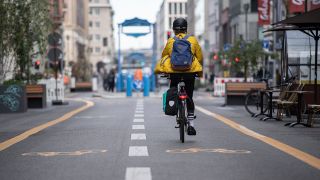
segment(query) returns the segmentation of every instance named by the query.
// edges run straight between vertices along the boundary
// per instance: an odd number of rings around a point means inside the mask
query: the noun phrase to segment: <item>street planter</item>
[[[19,85],[0,85],[0,113],[19,113],[26,112],[27,110],[27,100],[25,86]]]

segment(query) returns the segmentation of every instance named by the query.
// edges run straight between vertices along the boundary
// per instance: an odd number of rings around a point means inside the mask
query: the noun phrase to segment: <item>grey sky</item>
[[[143,19],[147,19],[149,22],[154,23],[156,19],[156,15],[160,8],[161,4],[164,0],[111,0],[112,7],[115,13],[114,17],[115,37],[116,49],[118,49],[118,23],[122,23],[124,20],[129,19],[136,17]],[[121,49],[132,49],[151,48],[152,44],[152,34],[145,36],[139,38],[129,37],[121,33]]]

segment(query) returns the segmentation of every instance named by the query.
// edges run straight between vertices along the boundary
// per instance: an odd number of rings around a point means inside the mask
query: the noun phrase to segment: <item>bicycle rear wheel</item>
[[[245,100],[245,109],[252,115],[260,114],[261,112],[261,107],[260,103],[261,101],[260,92],[257,90],[252,90],[246,95]],[[268,95],[264,93],[263,94],[263,102],[262,107],[263,107],[262,111],[264,114],[267,110],[268,104]]]
[[[179,122],[180,120],[179,128],[180,140],[183,144],[184,143],[185,137],[184,138],[185,134],[185,128],[184,130],[186,121],[185,110],[185,106],[183,102],[181,102],[179,110]]]

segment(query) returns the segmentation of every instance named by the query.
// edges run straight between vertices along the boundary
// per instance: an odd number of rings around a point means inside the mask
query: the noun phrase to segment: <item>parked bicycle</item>
[[[262,115],[266,113],[269,107],[268,105],[269,95],[263,91],[266,91],[262,89],[251,89],[247,94],[245,98],[245,108],[251,116]],[[275,86],[269,86],[269,79],[264,78],[262,79],[261,80],[266,83],[266,90],[270,90],[283,87],[293,83],[297,77],[293,76],[292,77],[286,80],[285,81],[285,82],[279,85]]]

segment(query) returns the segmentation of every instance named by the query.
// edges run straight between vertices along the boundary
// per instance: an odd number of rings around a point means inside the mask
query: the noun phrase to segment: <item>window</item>
[[[173,18],[169,17],[169,28],[173,27],[172,26],[172,19]]]
[[[96,53],[98,53],[102,50],[98,47],[96,47],[95,50]]]
[[[95,22],[96,27],[100,27],[100,22],[96,21],[98,22]]]
[[[183,14],[183,7],[182,3],[179,3],[180,9],[180,14]]]
[[[99,0],[95,0],[95,3],[99,3]]]
[[[100,38],[101,38],[99,34],[96,34],[96,40],[100,40]]]
[[[106,47],[108,46],[108,38],[106,37],[104,38],[103,39],[103,46]]]
[[[174,13],[177,14],[177,3],[174,3]]]
[[[258,12],[258,2],[255,0],[251,0],[251,12]]]
[[[169,3],[169,14],[172,14],[172,3]]]
[[[98,15],[100,14],[100,9],[99,8],[95,8],[95,14]]]
[[[90,8],[89,10],[89,14],[92,14],[93,8]]]
[[[185,3],[185,12],[187,15],[188,8],[187,3]]]
[[[89,40],[92,40],[93,39],[93,35],[91,35],[93,34],[89,35]]]
[[[92,27],[92,21],[89,21],[89,27]]]

